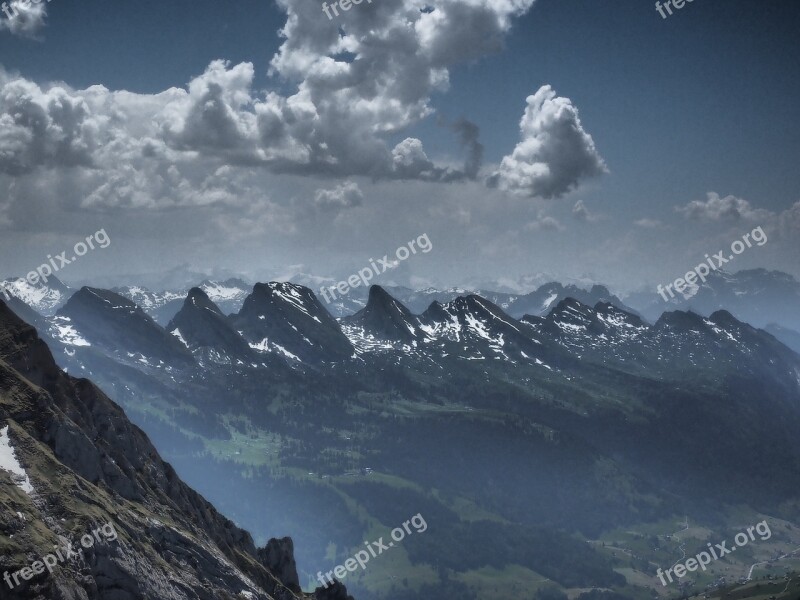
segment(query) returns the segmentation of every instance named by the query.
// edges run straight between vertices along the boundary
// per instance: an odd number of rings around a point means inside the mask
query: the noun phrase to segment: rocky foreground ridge
[[[341,584],[306,595],[300,591],[291,538],[273,539],[263,548],[256,548],[252,536],[218,513],[211,504],[181,481],[171,466],[163,461],[145,434],[130,422],[122,410],[90,381],[69,376],[56,365],[48,348],[34,330],[0,301],[0,430],[5,429],[5,443],[0,448],[0,575],[26,568],[49,553],[106,524],[113,524],[117,540],[98,539],[92,546],[53,568],[26,580],[18,576],[14,588],[2,580],[0,598],[18,599],[209,600],[243,599],[254,600],[352,600]]]

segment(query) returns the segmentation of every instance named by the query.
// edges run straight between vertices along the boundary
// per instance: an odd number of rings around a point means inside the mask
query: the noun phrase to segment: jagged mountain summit
[[[800,330],[800,282],[787,273],[759,268],[730,273],[722,270],[714,270],[707,276],[706,281],[687,286],[682,293],[664,292],[666,299],[658,294],[655,289],[637,292],[626,297],[625,301],[640,310],[647,319],[655,320],[666,310],[690,310],[706,316],[720,309],[727,310],[738,319],[761,328],[773,322],[796,331]]]
[[[172,366],[185,367],[195,363],[191,354],[176,337],[170,335],[137,305],[126,298],[110,291],[84,287],[73,295],[67,303],[58,311],[57,316],[65,319],[93,343],[115,353],[123,352],[131,358]]]
[[[235,329],[229,319],[201,288],[192,288],[189,292],[182,308],[166,327],[167,331],[177,338],[190,350],[203,350],[210,353],[210,358],[223,361],[252,359],[255,353]]]
[[[375,338],[390,341],[395,341],[410,344],[414,342],[424,340],[426,335],[419,318],[412,314],[410,310],[394,298],[380,286],[374,285],[370,288],[367,306],[352,316],[344,318],[343,323],[363,328],[371,333]]]
[[[234,326],[255,349],[265,351],[276,349],[288,357],[311,362],[346,360],[353,355],[354,349],[334,318],[325,309],[311,290],[293,283],[256,283],[251,294],[245,301],[240,312],[230,317]]]
[[[507,310],[510,314],[519,318],[525,315],[544,316],[554,307],[566,299],[571,298],[589,306],[593,306],[599,302],[610,304],[629,313],[636,314],[635,310],[627,306],[616,296],[611,293],[607,287],[595,284],[588,290],[582,288],[572,284],[565,285],[555,282],[551,282],[541,286],[536,290],[528,294],[520,296],[510,303]]]
[[[51,275],[46,283],[39,280],[34,286],[25,278],[15,277],[0,281],[0,298],[8,303],[11,297],[15,297],[40,314],[46,316],[52,316],[64,305],[73,291],[55,276]]]
[[[191,288],[184,288],[172,290],[155,291],[139,286],[112,287],[112,291],[129,299],[138,305],[160,325],[166,326],[182,307],[185,298]],[[231,278],[224,281],[219,281],[207,279],[195,286],[203,291],[220,309],[225,314],[230,314],[240,310],[245,298],[249,295],[251,286],[241,279],[237,278]]]
[[[0,430],[9,455],[13,457],[13,475],[7,458],[0,465],[0,502],[6,509],[0,517],[0,530],[5,538],[0,570],[14,572],[28,566],[32,559],[80,538],[97,526],[112,526],[116,537],[101,539],[53,571],[22,579],[10,590],[3,581],[3,599],[59,598],[171,600],[242,598],[265,600],[297,600],[308,597],[300,592],[291,539],[271,540],[263,549],[256,548],[250,535],[219,514],[211,504],[182,482],[140,429],[131,424],[121,409],[88,380],[69,377],[56,364],[46,345],[31,328],[0,302]],[[347,600],[346,591],[339,585],[336,589],[318,590],[317,599]]]
[[[549,358],[544,350],[545,346],[540,340],[533,336],[526,326],[507,314],[494,304],[477,295],[468,295],[444,304],[434,302],[420,317],[429,336],[439,341],[446,353],[464,357],[471,360],[495,359],[512,360],[527,360],[542,365],[541,358]]]

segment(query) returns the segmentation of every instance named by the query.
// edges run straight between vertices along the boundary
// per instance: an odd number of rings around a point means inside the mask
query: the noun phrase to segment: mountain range
[[[400,286],[382,286],[395,298],[415,313],[422,313],[434,301],[446,303],[460,296],[476,294],[492,302],[516,319],[526,315],[542,316],[559,302],[569,297],[591,306],[603,301],[654,322],[667,310],[689,310],[707,316],[718,310],[727,310],[739,319],[759,327],[775,324],[791,330],[800,331],[800,283],[787,273],[763,269],[755,269],[729,273],[720,270],[712,272],[704,283],[688,286],[683,293],[664,299],[654,288],[616,296],[605,285],[549,282],[536,284],[530,292],[494,291],[490,288],[428,288],[417,290]],[[241,276],[222,280],[205,279],[196,284],[171,288],[149,288],[139,285],[109,288],[136,303],[160,325],[166,326],[180,309],[191,287],[200,287],[225,315],[238,312],[254,286]],[[12,295],[20,299],[42,315],[52,316],[75,291],[53,276],[47,283],[33,286],[21,278],[9,278],[0,283]],[[323,305],[335,318],[351,316],[366,306],[369,290],[363,287],[355,287],[346,295]],[[297,285],[320,287],[334,285],[335,279],[299,275],[291,281]],[[530,282],[541,281],[542,277],[535,277]],[[164,276],[163,281],[175,278]]]
[[[654,290],[627,295],[624,300],[634,306],[648,319],[655,320],[666,310],[689,310],[706,315],[716,310],[725,309],[741,320],[758,327],[773,323],[800,332],[800,282],[787,273],[762,269],[752,269],[732,273],[718,270],[711,273],[706,281],[687,286],[683,292],[671,297],[667,294],[667,301]]]
[[[571,595],[596,587],[639,598],[654,577],[648,562],[672,564],[681,554],[667,543],[634,552],[640,560],[629,562],[605,547],[618,547],[620,530],[646,535],[684,514],[724,540],[726,523],[765,514],[800,524],[796,491],[800,480],[800,357],[770,333],[747,324],[724,309],[704,315],[676,309],[652,319],[629,308],[600,285],[581,292],[555,283],[528,295],[490,298],[478,293],[418,292],[412,309],[393,288],[371,287],[360,310],[336,320],[312,290],[295,283],[257,283],[238,308],[227,315],[201,286],[190,289],[165,327],[132,300],[110,290],[82,287],[51,316],[38,315],[20,302],[63,369],[89,377],[121,404],[187,482],[266,544],[276,524],[295,538],[300,586],[313,590],[316,571],[327,571],[416,512],[426,515],[432,531],[404,541],[391,561],[348,576],[347,586],[359,599],[504,598],[534,588],[544,578]],[[501,590],[491,569],[503,571]]]

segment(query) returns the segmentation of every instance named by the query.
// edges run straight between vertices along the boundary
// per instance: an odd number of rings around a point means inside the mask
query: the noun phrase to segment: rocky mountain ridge
[[[244,598],[266,600],[297,600],[307,597],[300,593],[291,539],[273,540],[258,550],[249,534],[218,513],[211,504],[183,483],[169,464],[163,462],[145,434],[128,420],[123,411],[88,380],[70,377],[59,368],[37,333],[0,301],[0,424],[8,428],[9,442],[32,487],[21,489],[7,471],[0,468],[0,502],[3,506],[0,527],[4,537],[0,570],[17,571],[61,540],[77,539],[97,524],[112,523],[119,536],[115,542],[99,543],[49,575],[38,576],[2,593],[2,598],[81,598],[102,599],[139,598],[157,600]],[[345,600],[347,596],[341,585],[334,590],[320,590],[314,598]],[[116,306],[127,313],[129,306]]]

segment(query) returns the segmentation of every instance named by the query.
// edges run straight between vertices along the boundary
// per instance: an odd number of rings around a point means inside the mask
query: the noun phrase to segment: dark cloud
[[[464,172],[467,177],[471,179],[476,178],[482,165],[484,153],[484,146],[479,142],[480,130],[477,125],[462,117],[455,122],[449,127],[458,134],[460,143],[466,151],[467,155],[464,166]]]

